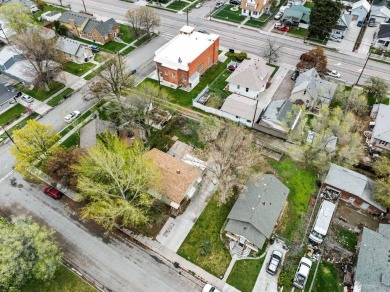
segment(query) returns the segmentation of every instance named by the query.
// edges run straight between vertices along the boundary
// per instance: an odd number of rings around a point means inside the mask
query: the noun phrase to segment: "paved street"
[[[97,280],[106,287],[116,292],[123,291],[201,291],[201,287],[178,273],[171,264],[161,259],[154,254],[143,250],[132,244],[128,246],[114,236],[109,238],[103,235],[102,231],[84,223],[67,207],[60,201],[56,201],[45,195],[38,189],[32,187],[20,178],[18,174],[13,174],[11,177],[0,183],[0,206],[2,212],[16,214],[27,214],[32,216],[39,222],[48,225],[56,230],[65,256],[78,266],[83,272],[93,276]],[[8,180],[12,177],[16,177],[18,186],[13,188]]]

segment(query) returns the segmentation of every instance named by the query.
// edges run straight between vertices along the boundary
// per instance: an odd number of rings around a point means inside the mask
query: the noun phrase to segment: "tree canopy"
[[[337,22],[340,17],[343,8],[343,4],[339,1],[327,0],[313,0],[314,5],[310,13],[310,20],[308,32],[308,36],[313,39],[322,40],[326,37],[330,35]]]
[[[387,96],[387,92],[389,88],[389,87],[385,80],[379,77],[374,76],[370,76],[366,82],[365,85],[364,91],[367,96],[371,101],[372,99],[371,104],[372,104],[376,102],[382,103],[384,100],[388,98]]]
[[[32,25],[33,25],[33,19],[30,10],[22,5],[17,3],[8,3],[10,4],[0,6],[0,14],[5,18],[8,23],[9,27],[19,33],[25,30]]]
[[[300,61],[296,66],[298,70],[302,70],[305,71],[314,68],[316,69],[318,73],[322,74],[326,74],[328,70],[327,69],[327,56],[326,56],[323,48],[321,47],[316,47],[316,48],[309,51],[301,55],[300,60]]]
[[[153,165],[153,161],[144,157],[145,150],[141,142],[134,143],[130,148],[116,136],[106,133],[101,138],[97,145],[88,149],[80,158],[78,163],[74,167],[75,172],[78,179],[77,187],[81,196],[89,201],[88,205],[84,208],[83,213],[84,217],[95,220],[105,228],[109,230],[117,223],[136,225],[145,224],[148,220],[148,212],[153,202],[153,198],[148,193],[148,189],[158,189],[159,175]]]
[[[373,164],[373,168],[375,172],[379,178],[376,182],[375,195],[375,199],[382,205],[387,208],[390,208],[390,191],[389,193],[390,187],[390,157],[382,156],[376,160]]]
[[[30,218],[22,217],[13,218],[12,223],[7,223],[4,219],[0,219],[0,290],[5,291],[13,291],[17,290],[27,281],[31,279],[36,279],[45,281],[51,279],[56,271],[62,257],[59,246],[54,242],[54,230],[50,230],[35,223]]]

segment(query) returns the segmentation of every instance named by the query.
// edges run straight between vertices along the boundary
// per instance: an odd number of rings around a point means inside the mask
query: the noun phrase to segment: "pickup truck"
[[[294,278],[293,283],[294,286],[301,289],[304,289],[306,283],[309,276],[310,270],[312,265],[312,261],[307,258],[303,257],[301,259]]]

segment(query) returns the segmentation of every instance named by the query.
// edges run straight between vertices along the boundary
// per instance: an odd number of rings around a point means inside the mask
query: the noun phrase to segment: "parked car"
[[[65,116],[64,119],[67,123],[69,123],[76,119],[76,118],[80,116],[81,113],[78,111],[72,111],[72,112]]]
[[[49,186],[45,187],[43,191],[44,193],[45,194],[53,198],[54,199],[60,199],[63,195],[63,193],[62,193],[58,190],[53,187]]]
[[[290,29],[289,27],[283,26],[281,27],[277,27],[277,30],[282,31],[288,32]]]
[[[233,5],[240,5],[241,3],[241,1],[239,0],[230,0],[229,3]]]
[[[374,27],[376,24],[376,19],[374,18],[370,18],[369,21],[368,26],[370,27]]]
[[[219,1],[215,4],[215,8],[217,9],[221,7],[225,4],[223,1]]]
[[[280,22],[275,22],[274,27],[275,28],[281,27],[285,25],[284,24]]]
[[[238,67],[234,65],[229,65],[228,68],[228,70],[234,72],[232,71],[236,71],[234,70]]]
[[[195,8],[199,8],[203,6],[203,3],[202,2],[198,2],[195,7]]]
[[[276,15],[274,17],[275,20],[279,20],[283,15],[285,13],[278,11],[280,12],[276,13]]]
[[[31,103],[35,100],[30,96],[25,94],[24,93],[21,97],[22,100],[29,103]]]
[[[341,38],[338,37],[333,35],[330,35],[329,39],[330,41],[341,42]]]
[[[272,254],[266,270],[269,274],[275,275],[280,265],[282,260],[283,254],[282,252],[278,250],[274,250]]]
[[[358,21],[357,24],[358,27],[362,27],[364,22],[365,21]]]
[[[328,70],[328,75],[335,78],[339,78],[341,75],[340,73],[335,70],[330,70],[329,72]]]
[[[209,284],[206,284],[202,290],[202,292],[222,292],[219,290],[215,287]]]
[[[198,29],[198,32],[201,33],[205,34],[209,34],[209,32],[207,32],[207,31],[202,29]]]
[[[300,73],[298,70],[296,70],[292,73],[291,77],[292,78],[290,79],[295,81],[298,77]]]
[[[294,278],[293,281],[293,285],[298,288],[303,289],[304,289],[305,286],[310,273],[310,270],[312,265],[312,261],[307,258],[303,257],[301,259]]]
[[[99,47],[95,45],[90,45],[90,47],[93,53],[101,52],[100,51],[100,47]]]

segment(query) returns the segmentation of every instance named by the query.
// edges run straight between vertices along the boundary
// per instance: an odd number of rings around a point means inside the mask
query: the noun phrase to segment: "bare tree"
[[[34,77],[34,85],[41,86],[45,86],[47,91],[49,88],[49,83],[63,68],[66,63],[66,59],[64,55],[55,49],[55,40],[45,39],[41,34],[38,29],[30,28],[16,36],[16,45],[18,53],[20,53],[25,56],[29,63],[29,65],[26,69],[26,73]]]
[[[328,70],[327,67],[327,56],[326,56],[323,48],[321,47],[316,47],[316,48],[309,51],[301,55],[300,60],[300,61],[296,66],[298,70],[307,70],[312,68],[316,69],[318,73],[322,74],[326,74]]]
[[[141,7],[138,11],[140,20],[141,20],[141,24],[142,28],[146,30],[146,31],[149,37],[150,31],[160,25],[160,18],[157,14],[154,9],[144,6],[145,7]]]
[[[267,43],[265,48],[263,52],[263,57],[266,58],[268,64],[270,64],[277,61],[279,56],[279,51],[281,50],[282,46],[276,44],[275,40],[267,39]]]
[[[95,81],[97,82],[93,82],[89,88],[89,90],[93,97],[97,99],[99,101],[103,99],[110,91],[109,85],[101,81]]]
[[[120,104],[122,103],[121,98],[123,94],[123,90],[130,88],[134,86],[134,78],[133,74],[126,65],[125,61],[122,56],[118,55],[109,57],[105,64],[101,66],[104,68],[98,75],[100,81],[108,85],[112,93],[116,96],[117,100]]]
[[[139,14],[138,10],[128,10],[125,15],[126,19],[130,24],[133,30],[136,37],[137,37],[140,35],[141,25],[140,12]]]

